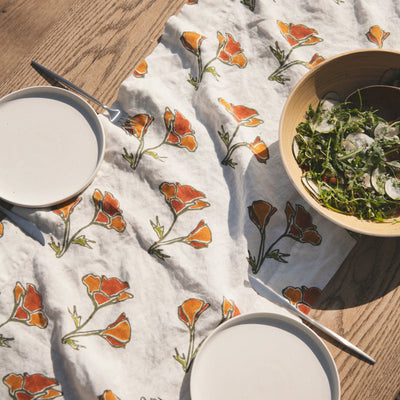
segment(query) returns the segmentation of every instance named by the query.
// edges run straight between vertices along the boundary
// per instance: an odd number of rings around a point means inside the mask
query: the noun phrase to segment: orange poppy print
[[[116,321],[108,325],[106,329],[98,334],[111,344],[110,345],[114,347],[125,347],[130,340],[131,336],[131,329],[129,321],[124,313],[118,317]]]
[[[227,300],[224,296],[223,301],[221,308],[222,310],[222,322],[223,322],[237,316],[241,314],[240,311],[236,305],[235,302]]]
[[[148,71],[148,66],[146,61],[144,59],[136,68],[133,72],[133,75],[138,78],[144,78]]]
[[[119,232],[123,232],[126,225],[124,220],[122,216],[122,212],[119,206],[119,201],[110,193],[106,191],[104,196],[98,189],[95,189],[93,196],[93,200],[95,204],[96,208],[96,213],[94,219],[94,223],[101,225],[109,229],[113,229]]]
[[[163,224],[162,226],[157,216],[155,222],[149,221],[158,238],[158,240],[152,244],[148,250],[149,254],[153,254],[159,258],[164,260],[168,256],[163,253],[162,246],[169,245],[176,243],[184,243],[189,245],[196,249],[207,247],[211,241],[211,230],[203,220],[199,222],[195,229],[191,231],[188,235],[171,238],[169,237],[178,218],[187,211],[199,211],[211,205],[205,200],[205,194],[188,185],[182,185],[179,183],[171,183],[165,182],[160,185],[160,191],[164,196],[165,200],[173,215],[173,219],[171,224],[166,230]]]
[[[242,105],[234,105],[231,103],[226,102],[223,98],[219,98],[220,103],[225,106],[226,110],[234,117],[237,122],[246,126],[256,126],[264,122],[255,116],[259,114],[257,111],[251,108],[246,107]]]
[[[218,32],[217,35],[219,42],[219,52],[217,58],[224,63],[230,65],[234,65],[240,68],[244,68],[247,64],[247,60],[243,53],[239,43],[234,40],[231,34],[227,33],[225,36]]]
[[[179,215],[188,210],[201,209],[209,206],[209,203],[204,201],[205,195],[201,192],[195,189],[189,185],[182,185],[179,183],[172,184],[166,182],[160,185],[160,189],[161,193],[165,196],[166,201],[175,215]]]
[[[201,44],[206,37],[196,32],[184,32],[181,36],[180,40],[185,48],[197,56],[200,54],[200,48]]]
[[[302,65],[310,69],[317,65],[325,59],[316,53],[309,62],[307,62],[300,60],[289,60],[294,50],[303,46],[315,45],[323,41],[323,40],[318,34],[317,30],[306,26],[302,24],[285,23],[285,22],[278,20],[277,22],[280,32],[290,46],[290,50],[286,53],[286,51],[280,47],[278,41],[275,42],[275,46],[270,46],[270,50],[277,61],[279,66],[268,78],[269,80],[284,84],[290,79],[285,74],[287,70],[296,65]]]
[[[287,24],[281,21],[278,21],[278,25],[280,29],[282,34],[286,39],[291,46],[311,45],[321,41],[323,40],[318,36],[318,32],[314,29],[301,24],[296,25],[291,23]]]
[[[14,296],[16,308],[10,319],[13,320],[27,324],[25,325],[36,326],[40,328],[45,328],[47,325],[47,319],[42,310],[42,298],[36,289],[33,284],[27,284],[26,290],[19,281],[17,283],[14,290]]]
[[[147,131],[150,124],[154,118],[144,114],[140,114],[132,118],[131,121],[143,121],[140,125],[142,129],[133,129],[133,126],[131,122],[127,123],[122,127],[140,142],[135,152],[128,152],[127,148],[123,148],[124,151],[123,158],[129,162],[131,169],[136,170],[144,155],[149,155],[156,159],[164,159],[154,151],[166,144],[185,149],[192,152],[197,149],[197,142],[195,136],[195,132],[192,128],[190,122],[178,111],[172,112],[167,106],[164,115],[164,120],[166,131],[163,140],[157,145],[149,147],[145,147],[144,136]]]
[[[301,311],[305,314],[309,313],[313,305],[314,305],[321,294],[321,290],[317,287],[313,287],[309,288],[305,286],[299,287],[295,287],[289,286],[282,290],[283,296],[289,300],[291,304],[297,307]]]
[[[375,44],[380,48],[384,47],[383,46],[383,43],[390,34],[390,32],[386,32],[378,25],[373,25],[375,26],[371,26],[369,30],[366,34],[367,39],[371,42]]]
[[[269,258],[273,259],[279,262],[287,263],[286,258],[291,255],[283,252],[275,246],[284,238],[290,238],[302,243],[307,243],[316,246],[320,244],[322,240],[322,236],[318,233],[317,228],[312,222],[312,217],[310,213],[304,209],[302,205],[296,204],[294,209],[290,202],[287,202],[285,210],[287,223],[284,232],[267,247],[266,242],[267,237],[266,230],[271,218],[277,209],[267,202],[262,200],[258,200],[253,202],[251,206],[247,207],[250,219],[257,227],[261,236],[257,256],[253,255],[249,249],[248,253],[249,255],[247,259],[251,267],[254,274],[258,273],[265,260]]]
[[[188,350],[186,354],[180,354],[176,347],[174,357],[181,365],[184,371],[187,372],[188,371],[193,360],[198,351],[200,344],[196,349],[195,343],[196,323],[201,315],[209,308],[210,304],[199,299],[195,298],[191,298],[184,301],[178,308],[178,317],[185,325],[189,331],[189,345]]]
[[[305,63],[305,66],[310,69],[311,69],[318,65],[325,60],[324,57],[323,57],[316,53],[313,56],[309,62]]]
[[[2,222],[0,222],[0,239],[3,235],[4,231],[4,226]]]
[[[146,134],[149,127],[152,122],[153,122],[154,118],[147,114],[139,114],[128,119],[123,126],[126,132],[134,136],[139,139],[140,139]]]
[[[43,329],[47,327],[48,321],[43,309],[42,301],[42,297],[34,285],[29,283],[24,287],[20,282],[16,282],[14,289],[14,303],[13,308],[8,318],[4,322],[0,323],[0,329],[10,322],[18,322],[30,326],[37,327]],[[10,347],[9,342],[15,338],[6,337],[0,333],[0,347]]]
[[[165,142],[168,144],[176,146],[181,148],[185,148],[191,152],[197,150],[197,143],[195,138],[193,129],[191,127],[190,123],[179,111],[175,111],[175,114],[167,107],[165,111],[164,118],[165,125],[167,129],[168,135]]]
[[[217,131],[219,136],[223,142],[226,148],[226,154],[221,163],[234,168],[238,164],[232,159],[232,155],[239,147],[247,147],[252,151],[258,162],[265,163],[269,157],[268,149],[265,143],[257,136],[253,143],[249,143],[246,141],[235,141],[235,139],[241,126],[248,127],[256,127],[264,122],[258,117],[258,113],[255,109],[240,105],[235,105],[226,101],[222,98],[218,98],[219,101],[234,118],[237,124],[235,129],[232,134],[225,130],[223,124],[221,127],[221,131]]]
[[[179,319],[187,325],[189,329],[194,329],[195,324],[198,319],[203,312],[209,307],[209,304],[203,301],[198,299],[192,298],[193,299],[186,300],[183,304],[178,307],[178,313]]]
[[[88,274],[82,278],[82,281],[87,288],[88,294],[94,303],[98,306],[102,306],[111,302],[114,303],[120,302],[129,299],[133,297],[133,295],[125,291],[129,288],[129,283],[120,281],[118,278],[113,277],[109,278],[105,277],[104,275],[100,277],[92,274]]]
[[[312,219],[311,215],[302,205],[296,204],[295,210],[289,202],[288,202],[286,206],[285,212],[287,219],[288,226],[286,234],[296,240],[302,243],[309,243],[313,245],[320,245],[322,238],[316,230],[316,226],[312,224]]]
[[[198,224],[194,230],[184,239],[184,242],[190,245],[195,248],[197,248],[208,247],[209,243],[213,240],[212,239],[211,231],[206,223],[202,220]]]
[[[99,225],[108,229],[112,229],[120,233],[124,232],[126,225],[118,201],[111,193],[107,192],[103,195],[100,190],[95,189],[92,198],[95,207],[92,219],[85,225],[71,235],[71,214],[83,198],[80,197],[69,203],[52,211],[61,217],[64,225],[64,229],[63,238],[61,242],[56,241],[52,236],[49,245],[54,252],[57,258],[62,257],[69,249],[73,245],[78,245],[92,250],[91,244],[96,242],[87,238],[83,231],[93,225]]]
[[[257,136],[253,143],[249,144],[249,148],[250,148],[259,163],[266,163],[269,157],[269,153],[268,148],[265,143],[261,140],[259,136]]]
[[[83,329],[93,318],[99,310],[107,306],[113,305],[129,299],[133,298],[132,294],[128,292],[129,284],[115,277],[100,276],[93,274],[87,274],[82,278],[82,282],[86,287],[88,295],[93,305],[93,310],[85,321],[82,321],[82,317],[79,315],[75,305],[69,313],[75,325],[75,329],[63,336],[61,343],[70,345],[73,349],[78,350],[85,347],[78,342],[79,337],[98,336],[104,338],[112,347],[125,347],[130,340],[131,334],[131,328],[129,320],[123,312],[118,318],[103,329],[91,330],[88,331]]]
[[[74,209],[79,203],[82,199],[80,197],[76,199],[74,199],[63,205],[57,209],[54,210],[54,212],[64,219],[67,219],[73,211]]]
[[[11,373],[3,377],[3,382],[8,388],[9,396],[15,400],[25,400],[42,399],[51,400],[64,395],[61,391],[54,387],[60,384],[53,378],[49,378],[42,374],[38,373],[32,375],[27,373],[21,374]]]
[[[98,400],[121,400],[110,390],[105,390],[102,395],[98,396]]]
[[[260,232],[264,231],[268,224],[270,219],[277,209],[267,202],[262,200],[258,200],[253,202],[252,206],[248,206],[248,210],[251,221],[256,225]]]
[[[197,76],[190,74],[188,81],[197,91],[203,79],[205,73],[211,73],[216,79],[220,76],[212,64],[214,61],[218,60],[227,65],[242,68],[246,67],[247,63],[247,59],[239,42],[235,41],[231,33],[227,33],[224,35],[217,31],[217,36],[219,44],[215,56],[203,65],[203,62],[201,52],[201,44],[206,37],[196,32],[183,32],[180,39],[185,49],[189,51],[195,55],[197,59],[197,65],[198,71]]]

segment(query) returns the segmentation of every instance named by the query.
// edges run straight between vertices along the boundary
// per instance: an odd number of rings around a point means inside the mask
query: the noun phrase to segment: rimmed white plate
[[[194,361],[190,382],[191,400],[245,400],[249,399],[282,400],[290,399],[303,400],[315,399],[322,400],[340,400],[340,383],[336,366],[331,355],[322,340],[308,327],[294,319],[279,314],[269,313],[250,313],[235,317],[218,327],[203,343]]]
[[[27,207],[46,207],[60,203],[78,194],[92,182],[99,168],[104,155],[105,143],[104,131],[96,113],[90,105],[78,95],[61,88],[49,86],[36,86],[22,89],[7,95],[0,100],[0,143],[2,150],[0,157],[0,198],[12,204]]]

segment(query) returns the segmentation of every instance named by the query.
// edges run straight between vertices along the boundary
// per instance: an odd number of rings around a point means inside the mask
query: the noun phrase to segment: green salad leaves
[[[323,102],[314,109],[310,107],[303,122],[298,125],[297,132],[293,142],[293,151],[297,161],[303,172],[302,180],[307,189],[325,206],[338,212],[356,216],[362,219],[380,221],[398,216],[400,209],[400,122],[389,123],[378,116],[373,110],[363,111],[350,108],[348,102],[329,107]]]

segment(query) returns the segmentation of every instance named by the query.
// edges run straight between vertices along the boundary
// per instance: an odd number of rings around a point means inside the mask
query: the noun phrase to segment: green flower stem
[[[68,238],[70,231],[70,227],[69,218],[68,221],[68,227],[66,222],[65,226],[66,228],[64,234],[63,244],[60,250],[60,253],[55,256],[59,258],[63,256],[69,248],[72,243],[79,234],[93,224],[95,217],[97,213],[97,207],[96,210],[92,219],[89,223],[82,227],[70,238]]]
[[[217,58],[217,56],[213,58],[204,65],[204,67],[203,68],[201,53],[199,52],[198,56],[197,54],[198,73],[198,77],[192,82],[191,82],[195,87],[196,91],[198,89],[201,82],[203,78],[204,73],[205,73],[213,61],[214,62]]]
[[[135,154],[133,162],[131,165],[132,170],[133,169],[136,169],[143,155],[144,141],[144,139],[142,138],[140,139],[139,140],[139,146]]]
[[[194,347],[195,335],[195,331],[194,327],[190,328],[189,329],[190,336],[189,341],[189,345],[187,354],[187,358],[185,371],[187,372],[191,363],[193,357]]]
[[[89,336],[102,334],[100,333],[103,332],[103,329],[99,329],[101,330],[94,330],[81,332],[71,333],[66,335],[61,339],[63,344],[64,343],[65,343],[72,338]]]
[[[232,135],[227,144],[227,149],[229,150],[232,143],[237,134],[239,129],[241,125],[242,124],[238,124],[235,130]]]
[[[277,243],[282,239],[287,236],[286,232],[281,235],[272,243],[264,254],[264,255],[261,260],[261,262],[259,268],[262,265],[266,258],[269,258],[271,252]]]
[[[113,302],[109,302],[102,305],[97,305],[93,299],[94,298],[91,298],[94,308],[93,310],[85,322],[80,325],[75,329],[69,333],[63,336],[61,340],[63,344],[64,343],[72,337],[85,336],[96,334],[103,331],[104,330],[97,330],[82,332],[81,331],[91,320],[97,311],[109,305],[114,304]],[[89,334],[87,333],[90,332]]]
[[[146,148],[148,149],[143,150],[143,154],[147,152],[152,151],[157,149],[168,142],[167,141],[169,135],[169,131],[167,129],[164,138],[158,145],[152,147]]]
[[[305,65],[305,62],[300,60],[296,60],[287,64],[283,64],[272,73],[268,78],[269,80],[273,80],[281,74],[286,70],[290,68],[295,65],[302,64],[300,65]]]
[[[11,317],[12,313],[9,318],[2,323],[0,324],[0,328],[1,328],[12,320]]]
[[[259,270],[262,264],[262,257],[264,256],[265,244],[266,235],[265,234],[265,226],[264,229],[260,230],[261,234],[261,240],[259,250],[257,257],[256,265],[254,269],[253,268],[253,273],[257,273]]]
[[[224,165],[228,165],[231,158],[233,152],[240,147],[246,146],[247,148],[249,145],[249,144],[245,142],[239,142],[232,146],[233,147],[228,148],[228,152],[227,153],[223,160],[220,162]]]
[[[174,216],[173,221],[168,230],[163,234],[159,240],[152,244],[148,250],[148,251],[150,254],[154,252],[154,250],[155,250],[163,245],[173,243],[173,239],[171,243],[171,241],[165,241],[165,238],[169,235],[177,220],[178,216],[174,213]]]
[[[126,149],[124,147],[125,153],[123,156],[126,160],[130,162],[130,165],[133,170],[137,170],[136,169],[144,154],[145,154],[153,150],[155,150],[165,144],[166,144],[169,132],[167,131],[165,135],[163,140],[157,145],[152,147],[146,148],[144,148],[144,141],[142,137],[142,139],[138,139],[140,143],[138,148],[134,156],[132,157],[129,156]]]
[[[18,307],[18,303],[14,303],[14,306],[10,314],[10,315],[7,320],[6,320],[2,323],[0,324],[0,328],[1,328],[7,324],[8,323],[12,321],[18,322],[16,321],[18,320],[13,320],[12,317],[16,311]]]

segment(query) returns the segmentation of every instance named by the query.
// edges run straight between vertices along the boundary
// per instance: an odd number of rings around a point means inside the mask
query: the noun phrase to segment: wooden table
[[[179,11],[186,0],[122,0],[109,2],[85,0],[0,0],[0,97],[22,87],[45,84],[44,80],[30,67],[30,61],[35,60],[66,77],[105,103],[110,104],[115,100],[120,83],[154,48],[168,18]],[[400,324],[397,308],[400,297],[400,239],[363,237],[358,243],[324,291],[321,300],[311,315],[367,352],[378,361],[373,366],[362,361],[326,340],[339,369],[343,400],[368,399],[384,400],[395,398],[400,389]]]

